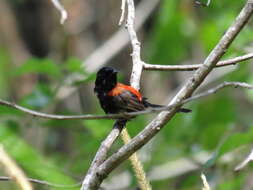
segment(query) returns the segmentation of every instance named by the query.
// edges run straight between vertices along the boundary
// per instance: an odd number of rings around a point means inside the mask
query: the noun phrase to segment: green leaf
[[[40,154],[40,153],[25,142],[19,137],[8,127],[4,125],[0,125],[0,143],[3,144],[5,149],[16,162],[21,165],[25,172],[28,176],[34,178],[47,181],[53,183],[67,185],[77,184],[71,177],[65,175],[61,172],[62,166],[58,166],[57,163],[54,163],[48,160]],[[68,188],[74,190],[80,189],[77,187],[75,188]],[[55,190],[61,188],[57,188],[49,187]]]
[[[84,69],[82,67],[82,61],[78,59],[75,57],[69,57],[65,63],[65,68],[70,72],[74,72],[85,73]]]
[[[114,121],[112,120],[84,120],[83,122],[84,126],[90,130],[94,137],[94,138],[99,139],[101,139],[105,137],[109,132],[112,129]]]
[[[189,36],[189,32],[185,32],[184,28],[189,25],[192,26],[191,22],[191,18],[188,14],[187,22],[183,16],[183,10],[179,7],[180,2],[176,0],[164,0],[162,3],[157,20],[155,24],[154,30],[151,35],[151,45],[148,55],[152,64],[171,64],[175,63],[185,57],[187,53],[187,40]],[[192,28],[194,27],[189,27]]]
[[[58,65],[53,63],[53,61],[49,59],[42,59],[36,58],[32,58],[29,60],[21,66],[14,70],[14,74],[15,76],[19,76],[27,74],[35,74],[33,73],[40,74],[46,74],[54,78],[59,78],[61,75],[60,69]]]
[[[237,133],[230,136],[221,144],[209,160],[205,163],[204,167],[206,168],[210,167],[222,156],[226,153],[230,152],[243,145],[252,143],[253,135],[253,127],[251,127],[249,131],[244,133]]]

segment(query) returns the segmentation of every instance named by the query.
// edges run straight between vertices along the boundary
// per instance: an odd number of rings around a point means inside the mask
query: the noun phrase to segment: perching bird
[[[133,112],[145,110],[147,108],[158,108],[164,106],[149,103],[146,98],[144,98],[140,92],[131,86],[122,84],[117,82],[117,70],[111,67],[102,67],[97,73],[95,84],[94,92],[95,92],[99,100],[101,106],[106,113],[114,114],[118,113],[127,112]],[[181,112],[189,112],[192,110],[181,108],[178,110]]]

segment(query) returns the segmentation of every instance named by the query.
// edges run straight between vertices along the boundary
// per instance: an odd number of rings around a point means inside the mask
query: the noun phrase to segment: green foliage
[[[239,173],[234,173],[233,167],[244,159],[240,147],[251,148],[253,133],[252,103],[253,99],[252,91],[239,89],[227,88],[213,95],[193,102],[184,106],[193,110],[190,114],[178,113],[152,141],[146,145],[139,153],[143,159],[145,170],[149,173],[153,167],[183,158],[193,158],[197,153],[206,152],[211,155],[200,168],[208,173],[207,178],[215,185],[213,189],[224,190],[233,190],[244,189],[248,178],[251,179],[251,173],[247,168]],[[11,108],[0,106],[0,142],[11,156],[25,172],[30,177],[39,179],[58,184],[75,184],[78,179],[82,179],[88,169],[93,158],[102,141],[113,127],[114,120],[93,120],[89,121],[75,120],[61,121],[36,118]],[[89,73],[84,66],[82,59],[69,55],[69,51],[77,56],[73,44],[78,35],[67,36],[68,32],[59,38],[65,42],[62,55],[52,52],[48,55],[54,55],[62,61],[57,61],[50,57],[40,58],[33,57],[22,63],[15,65],[12,56],[15,55],[7,45],[0,47],[0,98],[15,102],[29,108],[48,113],[74,115],[85,113],[103,113],[93,93],[93,85],[95,78],[95,73]],[[245,0],[230,1],[232,0],[212,1],[209,7],[196,6],[193,0],[163,0],[143,29],[139,40],[144,43],[141,51],[147,56],[142,59],[153,64],[179,64],[183,62],[202,61],[214,47],[240,10]],[[163,177],[161,172],[161,179],[151,182],[154,190],[190,190],[201,189],[200,170],[171,178]],[[164,86],[163,91],[156,91],[155,86],[151,88],[151,96],[163,97],[176,87],[181,85],[177,79],[170,76],[182,77],[176,73],[157,72],[156,78],[149,78],[149,72],[145,72],[141,90],[146,93],[146,89],[150,89],[150,79]],[[252,23],[243,30],[226,53],[223,58],[230,58],[245,54],[252,46]],[[236,81],[253,83],[251,60],[238,65],[233,72],[226,73],[207,87],[208,88],[224,81]],[[132,138],[142,130],[156,114],[137,117],[128,122],[127,127]],[[72,94],[63,100],[57,100],[59,86],[66,85],[78,87],[78,93]],[[124,70],[129,64],[123,65],[125,57],[121,55],[109,64],[119,63],[122,71],[118,78],[122,81],[128,81],[129,73]],[[225,164],[221,161],[224,155],[237,150],[239,155]],[[131,164],[127,163],[116,170],[109,178],[130,168]],[[15,8],[23,4],[28,0],[11,0]],[[112,149],[110,154],[117,150],[123,143],[119,138]],[[61,189],[36,185],[36,190],[47,189]],[[11,190],[13,186],[3,186],[0,181],[0,189]],[[22,84],[23,78],[28,79],[33,85]],[[136,182],[132,180],[129,189],[136,189]],[[66,51],[65,46],[68,40],[72,42]],[[70,75],[79,80],[68,80]],[[213,76],[221,69],[217,69],[212,72]],[[96,22],[96,27],[89,28],[100,28]],[[80,36],[86,35],[85,31]],[[69,92],[68,88],[63,93]],[[179,165],[178,170],[182,169]]]
[[[224,141],[218,148],[210,159],[206,162],[205,167],[210,167],[217,162],[218,159],[226,153],[230,152],[243,145],[249,144],[252,143],[253,133],[253,128],[252,126],[250,130],[244,133],[236,133],[231,135],[224,140]]]
[[[14,69],[13,73],[15,76],[19,76],[27,74],[45,74],[54,78],[59,78],[61,75],[60,69],[59,68],[52,60],[48,59],[46,59],[32,58],[25,63],[23,64],[15,70]]]
[[[160,13],[159,11],[159,16],[156,23],[155,30],[152,37],[152,50],[150,53],[150,62],[154,64],[168,64],[168,60],[172,64],[180,60],[186,56],[187,41],[188,33],[184,31],[183,27],[186,27],[186,23],[185,18],[182,11],[178,9],[179,4],[177,0],[166,0],[162,2]]]
[[[94,139],[103,139],[103,137],[105,137],[111,129],[113,125],[114,121],[112,120],[104,120],[106,121],[98,120],[88,120],[84,121],[84,126],[88,129],[89,129]]]
[[[15,131],[12,130],[11,125],[1,125],[0,128],[0,141],[4,146],[4,147],[13,158],[23,167],[30,177],[35,178],[36,178],[57,184],[63,184],[68,185],[77,183],[73,180],[73,179],[67,176],[61,171],[62,167],[57,167],[56,163],[51,162],[51,161],[46,159],[37,151],[25,142],[19,136],[15,135]],[[69,188],[72,189],[80,189],[78,188]],[[53,189],[60,189],[58,188],[50,188]]]
[[[81,66],[82,63],[81,60],[80,60],[75,57],[70,57],[70,59],[69,57],[65,63],[65,66],[68,71],[71,72],[84,73],[84,71]]]

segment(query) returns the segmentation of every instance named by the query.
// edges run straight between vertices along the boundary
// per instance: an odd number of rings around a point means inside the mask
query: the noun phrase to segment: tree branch
[[[28,181],[32,183],[43,185],[50,186],[48,187],[63,188],[70,188],[77,187],[81,185],[81,182],[71,185],[68,185],[56,184],[45,181],[32,178],[26,178],[27,180]],[[0,176],[0,181],[8,181],[15,180],[11,177],[5,176]]]
[[[120,134],[125,125],[127,121],[128,120],[117,120],[114,125],[113,129],[112,130],[106,138],[101,144],[96,154],[88,171],[82,183],[82,185],[81,190],[89,190],[91,187],[99,185],[100,184],[95,184],[98,182],[93,180],[92,180],[96,175],[98,167],[103,163],[106,158],[107,154],[110,149],[112,145]]]
[[[125,11],[126,0],[122,0],[121,11],[121,16],[119,21],[119,25],[122,25],[123,21],[124,21]]]
[[[66,20],[68,16],[67,12],[58,0],[51,0],[57,10],[60,11],[61,15],[61,18],[60,23],[63,24],[64,24],[64,23]]]
[[[160,107],[162,108],[157,108],[147,109],[143,111],[133,112],[127,112],[119,114],[96,115],[86,114],[88,115],[56,115],[43,113],[28,109],[12,103],[6,101],[0,100],[0,105],[3,105],[14,108],[23,112],[31,115],[37,117],[48,119],[67,120],[84,119],[88,120],[109,119],[113,119],[132,118],[130,117],[141,115],[153,113],[155,112],[168,111],[180,105],[182,105],[195,100],[215,93],[219,90],[225,87],[229,87],[229,86],[245,88],[249,89],[253,89],[253,85],[247,84],[249,83],[235,82],[224,82],[216,87],[208,90],[202,93],[200,93],[184,100],[181,102],[175,103],[168,106]]]
[[[202,64],[184,65],[156,65],[144,63],[144,69],[147,70],[151,70],[168,71],[191,71],[196,70],[201,67]],[[242,56],[240,56],[233,58],[222,61],[219,61],[215,67],[221,67],[238,64],[239,63],[244,61],[249,60],[253,58],[253,53],[249,53]]]
[[[185,99],[191,96],[196,89],[203,81],[215,66],[219,60],[226,51],[229,46],[245,25],[247,23],[253,12],[253,4],[248,1],[238,16],[235,21],[229,28],[219,42],[206,59],[203,64],[186,83],[177,94],[173,99],[169,105],[175,104],[179,104]],[[102,164],[100,167],[95,180],[101,183],[106,176],[115,168],[125,160],[132,154],[139,149],[149,141],[152,137],[156,135],[175,114],[180,107],[181,106],[177,106],[169,111],[165,111],[161,113],[142,131],[127,144],[122,147]]]
[[[128,31],[133,50],[132,55],[133,66],[132,71],[130,82],[132,86],[136,89],[140,89],[140,80],[143,67],[143,63],[140,56],[140,43],[137,38],[137,35],[134,28],[135,12],[134,0],[122,0],[122,12],[119,25],[123,22],[126,2],[127,2],[128,8],[127,22],[126,27]],[[82,185],[81,190],[97,189],[100,185],[100,181],[96,180],[97,172],[98,167],[103,163],[106,158],[107,153],[114,142],[126,124],[127,120],[119,120],[115,123],[119,122],[120,130],[116,127],[116,133],[113,133],[113,129],[101,145],[92,163],[87,175],[85,177]],[[137,154],[130,158],[131,163],[136,166],[134,167],[135,173],[141,173],[144,175],[138,175],[140,180],[141,180],[140,184],[147,189],[151,189],[148,182],[144,176],[145,176],[142,165],[138,158]],[[130,136],[125,128],[123,135],[123,140],[127,138],[130,139]],[[112,132],[114,138],[111,138]],[[142,171],[136,171],[140,169]]]
[[[94,72],[105,64],[119,53],[130,41],[127,35],[126,34],[125,29],[123,26],[121,29],[114,34],[113,34],[111,38],[110,38],[99,47],[89,56],[83,61],[82,66],[86,71],[90,72]],[[136,18],[137,16],[138,20],[136,20],[135,25],[136,30],[139,30],[141,26],[142,26],[153,11],[160,1],[161,0],[146,0],[140,2],[136,10]],[[59,99],[63,99],[67,97],[75,91],[76,89],[75,87],[69,86],[75,81],[80,79],[84,79],[79,77],[74,74],[68,76],[65,81],[65,85],[61,86],[56,96]]]
[[[132,0],[127,0],[128,10],[127,24],[126,25],[130,39],[132,47],[132,65],[133,63],[130,82],[131,86],[138,90],[140,89],[140,84],[141,76],[143,68],[143,62],[141,59],[141,45],[139,41],[138,40],[136,32],[134,27],[135,17],[135,8],[134,1]],[[141,162],[136,152],[132,154],[129,159],[133,167],[132,167],[137,178],[137,181],[139,185],[142,190],[150,190],[152,189],[150,183],[147,178]],[[131,138],[129,134],[127,129],[124,129],[121,135],[122,139],[124,142],[124,144],[128,144],[130,142]],[[122,0],[123,4],[124,0]]]
[[[7,173],[15,180],[17,184],[20,188],[20,189],[25,190],[31,190],[33,189],[31,184],[30,183],[27,179],[23,171],[16,165],[15,161],[11,159],[7,153],[5,151],[2,145],[0,145],[0,162],[4,167]]]

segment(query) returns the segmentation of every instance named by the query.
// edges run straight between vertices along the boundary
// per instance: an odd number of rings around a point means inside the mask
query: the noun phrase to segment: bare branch
[[[127,22],[126,26],[129,34],[133,50],[132,56],[133,66],[130,83],[134,88],[139,89],[140,87],[140,81],[143,65],[140,56],[140,42],[138,41],[136,33],[134,28],[135,12],[134,0],[122,0],[122,14],[120,20],[120,25],[124,18],[125,5],[127,1],[128,8],[128,13]],[[118,120],[116,123],[116,127],[118,121],[119,123],[120,129],[119,131],[117,126],[116,128],[117,130],[116,135],[113,135],[114,139],[110,137],[112,133],[114,134],[112,130],[100,147],[87,174],[84,179],[81,190],[97,189],[100,185],[101,181],[97,180],[97,171],[99,166],[103,163],[106,158],[107,153],[112,145],[112,144],[116,139],[125,125],[126,125],[127,120],[121,120],[123,121]],[[147,181],[145,176],[145,172],[143,171],[143,167],[141,167],[141,163],[138,159],[137,153],[130,160],[133,165],[135,165],[134,169],[136,173],[141,173],[144,175],[138,175],[141,179],[143,187],[148,187],[148,189],[151,189]],[[123,136],[130,138],[128,134],[127,130],[124,130]],[[102,148],[106,146],[108,148]],[[140,169],[142,171],[136,171]],[[135,164],[138,163],[138,165]]]
[[[128,10],[128,15],[127,22],[126,26],[130,37],[130,39],[132,46],[133,51],[132,54],[132,59],[133,65],[131,77],[130,81],[131,85],[132,86],[138,90],[140,89],[140,80],[143,67],[143,62],[141,61],[140,50],[140,43],[138,40],[134,27],[135,14],[135,10],[134,1],[132,0],[127,0]]]
[[[33,116],[48,119],[66,120],[81,119],[115,119],[124,117],[125,114],[121,114],[117,115],[113,114],[105,115],[69,115],[57,115],[44,113],[29,109],[18,105],[14,103],[3,100],[0,99],[0,105],[1,105],[17,109],[18,110]]]
[[[133,63],[130,82],[131,86],[139,90],[140,88],[140,81],[143,68],[143,62],[141,59],[141,45],[139,41],[138,40],[136,32],[134,27],[135,19],[135,8],[134,1],[132,0],[127,0],[128,10],[127,24],[126,25],[130,39],[132,47],[132,65]],[[135,153],[129,157],[130,161],[133,167],[135,175],[136,175],[138,184],[142,190],[150,190],[152,189],[150,184],[147,178],[141,162],[138,157],[137,153]],[[121,135],[122,138],[124,142],[124,144],[128,144],[129,141],[130,143],[131,138],[127,130],[128,129],[124,129]]]
[[[213,94],[222,89],[226,87],[233,87],[238,88],[238,87],[242,88],[251,89],[251,90],[253,89],[253,85],[251,85],[247,83],[241,82],[223,82],[223,83],[217,86],[206,91],[193,96],[181,102],[185,103],[189,103],[188,102],[196,100],[209,95]]]
[[[85,70],[89,72],[93,72],[95,71],[104,65],[110,60],[114,57],[128,44],[130,40],[126,34],[125,29],[123,26],[121,29],[114,34],[104,43],[99,47],[89,56],[83,61],[82,66]],[[137,30],[142,26],[153,11],[160,1],[161,0],[146,0],[140,2],[136,10],[136,17],[138,17],[138,21],[137,19],[135,25],[136,30]],[[74,74],[69,76],[68,76],[66,80],[65,81],[65,85],[61,86],[56,96],[59,99],[63,99],[67,97],[71,94],[76,90],[76,88],[69,85],[69,84],[73,84],[73,82],[80,79],[80,77],[79,77]]]
[[[241,162],[238,166],[235,167],[235,171],[238,171],[244,168],[249,162],[253,161],[253,148],[250,153],[245,159],[245,160]]]
[[[4,167],[6,171],[16,182],[20,188],[20,189],[25,190],[31,190],[33,189],[32,186],[27,179],[23,171],[16,165],[15,161],[11,159],[7,153],[5,151],[2,145],[0,145],[0,162]]]
[[[201,67],[202,64],[184,65],[156,65],[144,63],[144,69],[147,70],[151,70],[168,71],[191,71],[196,70]],[[215,67],[221,67],[233,65],[240,63],[244,61],[249,60],[253,58],[253,53],[250,53],[242,56],[240,56],[226,60],[222,61],[219,61]]]
[[[32,183],[43,185],[57,188],[71,188],[80,186],[81,184],[80,182],[72,185],[68,185],[56,184],[41,180],[31,178],[27,178],[27,182],[28,181]],[[3,176],[0,176],[0,181],[8,181],[15,180],[11,177]]]
[[[185,99],[189,97],[203,81],[210,72],[215,66],[219,60],[226,51],[229,46],[245,25],[247,23],[253,12],[253,4],[248,2],[247,2],[233,24],[229,28],[216,46],[209,55],[202,65],[186,83],[178,93],[173,99],[169,105],[179,104]],[[168,121],[172,118],[180,107],[180,106],[173,108],[169,111],[165,111],[161,113],[142,131],[127,144],[122,147],[102,164],[99,168],[99,172],[97,174],[97,180],[101,181],[115,168],[126,159],[134,152],[141,148],[145,144],[163,128]]]
[[[202,172],[201,177],[203,184],[204,188],[203,186],[202,190],[211,190],[211,189],[207,181],[206,177]]]
[[[211,1],[212,0],[207,0],[207,2],[205,3],[201,2],[197,0],[195,2],[195,3],[202,6],[207,7],[210,5]]]
[[[87,120],[110,119],[114,119],[131,118],[131,117],[140,115],[153,113],[155,112],[168,111],[180,105],[182,105],[194,100],[210,95],[215,93],[219,90],[226,87],[238,87],[250,89],[253,89],[253,85],[247,84],[248,83],[236,82],[224,82],[216,87],[208,90],[202,93],[200,93],[184,100],[181,102],[175,103],[168,106],[166,106],[159,108],[153,108],[147,109],[143,111],[133,112],[128,112],[117,114],[97,115],[88,114],[86,115],[60,115],[48,114],[31,110],[29,109],[4,100],[0,100],[0,105],[11,107],[33,116],[47,119],[68,120],[83,119]]]
[[[89,56],[88,56],[86,60],[84,60],[82,66],[88,70],[86,71],[93,72],[95,71],[104,65],[111,59],[121,51],[130,41],[129,37],[126,34],[125,29],[123,26],[121,29],[114,34],[113,34],[111,38],[109,39]],[[146,0],[140,2],[136,9],[136,16],[138,19],[135,23],[135,29],[138,31],[140,28],[142,26],[153,11],[160,1],[161,0]],[[117,46],[114,45],[117,44]]]
[[[61,18],[60,23],[63,24],[64,24],[64,23],[68,16],[67,12],[64,8],[59,1],[60,0],[51,0],[54,5],[56,8],[57,9],[59,10],[61,14]]]
[[[89,190],[90,188],[91,187],[96,186],[100,184],[95,184],[98,182],[93,180],[94,176],[96,176],[96,173],[99,166],[103,163],[106,158],[108,152],[112,145],[120,134],[125,125],[127,120],[117,120],[114,125],[113,129],[112,130],[106,138],[101,144],[98,151],[97,152],[94,159],[93,160],[91,166],[88,171],[82,183],[82,185],[81,190]]]
[[[119,21],[119,25],[122,25],[123,20],[124,22],[125,10],[126,0],[122,0],[121,11],[121,16]]]

